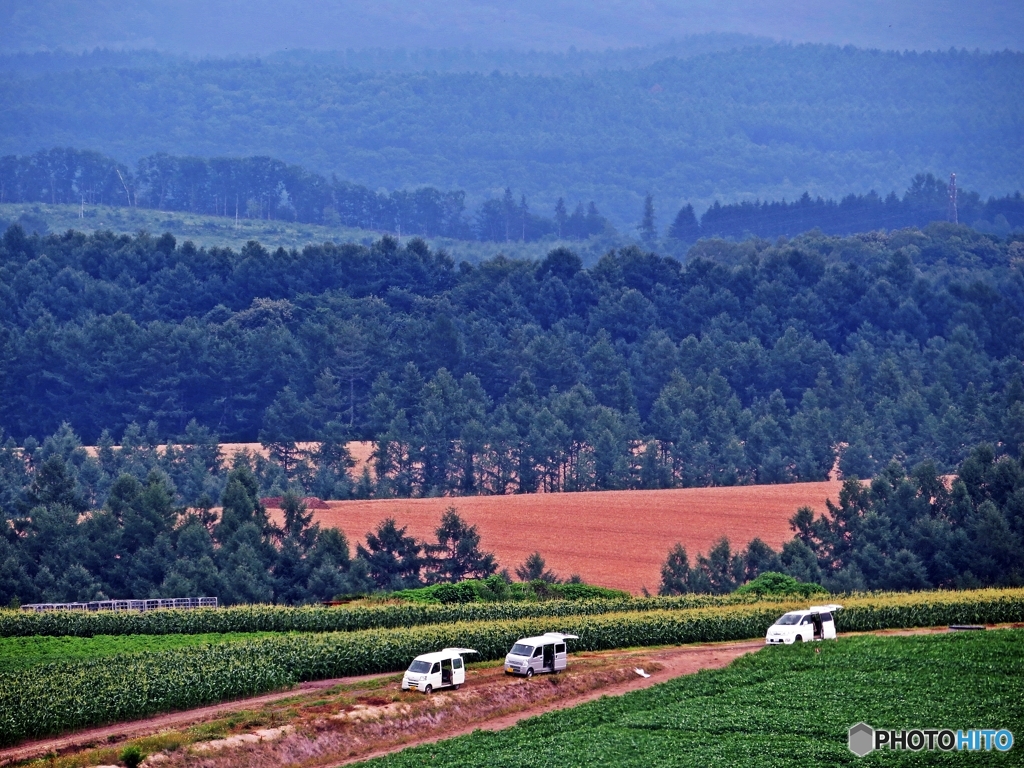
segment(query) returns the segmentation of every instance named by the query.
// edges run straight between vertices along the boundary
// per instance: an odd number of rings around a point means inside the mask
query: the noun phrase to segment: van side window
[[[543,649],[543,646],[538,646],[535,650],[533,654],[533,657],[540,657],[542,653]]]
[[[833,618],[830,612],[823,612],[820,616],[822,622],[833,621]]]
[[[463,661],[461,657],[457,657],[452,660],[452,665],[454,669],[461,669],[463,666]]]
[[[438,673],[440,670],[440,663],[436,661],[431,669],[431,674]]]
[[[566,651],[566,647],[564,643],[560,643],[555,645],[555,652],[558,653],[565,653]]]
[[[811,616],[807,615],[809,616],[805,616],[801,622],[802,625],[807,624],[811,624],[812,620]]]

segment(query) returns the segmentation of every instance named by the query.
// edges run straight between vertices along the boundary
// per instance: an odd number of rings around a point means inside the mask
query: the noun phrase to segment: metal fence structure
[[[218,597],[195,597],[193,598],[172,598],[137,600],[115,600],[67,603],[44,603],[21,605],[22,610],[36,613],[52,611],[135,611],[142,612],[160,609],[177,609],[218,608]]]

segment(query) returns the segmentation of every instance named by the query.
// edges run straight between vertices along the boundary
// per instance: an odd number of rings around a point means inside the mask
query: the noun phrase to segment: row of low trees
[[[935,588],[974,588],[982,586],[1019,586],[1024,584],[1024,467],[1012,456],[998,456],[990,445],[982,445],[972,450],[951,481],[939,475],[930,461],[917,466],[911,473],[894,461],[866,485],[853,479],[844,483],[837,503],[828,500],[828,515],[815,516],[811,508],[801,507],[790,521],[796,536],[776,552],[756,538],[741,552],[733,552],[725,538],[691,566],[684,547],[675,545],[662,568],[661,594],[696,592],[726,593],[766,572],[783,572],[803,582],[819,583],[833,593],[869,590],[915,590]]]
[[[531,212],[525,194],[517,200],[509,188],[500,199],[486,200],[472,216],[467,215],[464,192],[423,187],[412,191],[375,192],[363,186],[331,179],[267,157],[202,159],[159,154],[142,158],[134,170],[99,153],[68,148],[0,158],[0,202],[30,202],[123,205],[232,217],[297,220],[301,222],[354,227],[412,235],[439,236],[499,242],[540,240],[544,238],[579,239],[616,232],[592,201],[586,207],[580,201],[570,213],[563,198],[557,200],[552,218]],[[735,238],[793,236],[813,229],[839,234],[922,226],[949,218],[948,185],[930,174],[918,174],[903,195],[851,194],[838,201],[805,194],[797,200],[713,204],[699,218],[690,204],[683,205],[664,234],[667,239],[692,244],[702,238],[723,237]],[[958,220],[1004,233],[1024,227],[1024,200],[1019,193],[983,201],[976,192],[958,192]],[[658,238],[652,195],[647,196],[638,232],[641,241],[651,246]]]
[[[55,148],[30,155],[0,157],[0,203],[35,203],[130,206],[247,219],[283,219],[330,226],[337,225],[403,234],[497,241],[533,241],[550,236],[579,240],[598,234],[614,234],[614,230],[592,202],[585,209],[581,201],[570,214],[563,199],[558,199],[552,218],[532,214],[524,195],[517,202],[509,188],[501,199],[486,200],[474,216],[467,215],[464,192],[425,187],[386,193],[319,175],[268,157],[222,158],[175,157],[162,153],[141,158],[134,169],[94,151]]]
[[[260,499],[259,485],[248,456],[241,455],[224,479],[218,515],[207,497],[196,507],[178,505],[171,479],[153,468],[142,481],[127,471],[109,483],[102,507],[94,507],[84,495],[77,477],[89,463],[77,448],[68,462],[58,441],[51,438],[31,453],[4,454],[4,515],[0,527],[0,604],[215,595],[224,603],[306,603],[345,594],[397,589],[490,576],[498,569],[494,556],[481,550],[479,534],[450,507],[442,517],[435,542],[419,542],[387,518],[351,553],[345,535],[336,529],[319,527],[299,496],[285,493],[281,503],[281,521],[274,523]],[[14,489],[14,465],[20,469],[23,487]]]
[[[203,477],[218,442],[265,442],[275,459],[255,468],[262,487],[328,498],[679,486],[823,479],[836,463],[847,476],[870,477],[896,456],[912,465],[931,457],[945,471],[964,459],[968,447],[985,440],[1015,450],[1024,440],[1024,271],[1024,243],[944,225],[855,238],[808,237],[786,243],[712,241],[686,265],[633,247],[611,252],[588,270],[570,250],[556,249],[540,262],[499,259],[459,267],[421,241],[269,252],[252,242],[240,252],[178,245],[170,235],[29,237],[13,226],[0,241],[0,427],[23,448],[67,421],[87,443],[153,453],[163,443],[206,446],[201,458],[176,447],[166,472],[188,505],[216,492]],[[345,445],[353,439],[373,442],[374,476],[351,478]],[[316,451],[298,451],[303,441],[317,441]]]

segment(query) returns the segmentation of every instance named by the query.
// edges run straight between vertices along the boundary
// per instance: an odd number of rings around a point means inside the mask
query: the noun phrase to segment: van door
[[[452,668],[452,677],[453,685],[458,686],[464,682],[465,678],[465,671],[463,659],[459,655],[451,660]]]
[[[449,686],[453,685],[453,675],[452,677],[453,668],[451,659],[444,659],[440,662],[441,670],[441,686]]]
[[[441,671],[440,662],[435,662],[432,666],[427,682],[434,690],[441,686]]]
[[[530,661],[530,666],[534,671],[536,673],[542,671],[543,657],[543,646],[539,646],[535,648],[532,658]]]
[[[813,635],[815,640],[819,640],[823,639],[823,621],[820,614],[815,613],[810,615],[813,627]]]
[[[823,625],[823,635],[824,639],[836,639],[837,635],[834,618],[830,612],[821,613],[821,617]]]
[[[549,672],[553,672],[555,667],[555,648],[554,644],[547,644],[543,646],[543,669]]]
[[[567,665],[566,643],[559,643],[555,645],[555,662],[554,671],[560,671],[566,669]]]

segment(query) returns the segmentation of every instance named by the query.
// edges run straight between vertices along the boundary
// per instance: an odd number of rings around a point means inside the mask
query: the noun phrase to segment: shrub
[[[133,745],[129,745],[123,749],[118,759],[128,768],[138,768],[145,758],[145,756],[137,746]]]
[[[801,582],[789,575],[777,572],[769,571],[760,574],[757,578],[735,590],[735,594],[753,594],[758,596],[771,595],[795,595],[807,597],[817,593],[828,593],[820,584]]]

